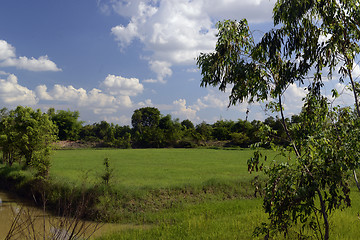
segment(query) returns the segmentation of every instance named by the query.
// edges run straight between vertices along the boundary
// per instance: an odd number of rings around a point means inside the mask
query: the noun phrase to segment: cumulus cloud
[[[149,62],[150,68],[151,70],[157,74],[157,78],[156,82],[165,83],[165,82],[164,78],[172,75],[171,65],[169,62],[163,61],[151,61]],[[148,82],[150,82],[149,80]]]
[[[55,63],[48,59],[48,56],[41,56],[37,59],[33,58],[22,57],[16,58],[9,58],[0,63],[0,66],[7,67],[15,67],[19,69],[23,69],[31,71],[60,71],[62,70],[58,68]]]
[[[118,95],[135,96],[143,92],[144,87],[143,86],[137,78],[126,78],[109,74],[106,78],[102,83],[101,86],[103,86],[108,93],[112,95]]]
[[[304,87],[298,86],[295,84],[291,84],[285,92],[284,95],[284,101],[283,105],[287,115],[289,115],[298,114],[301,110],[303,103],[302,99],[306,96],[307,92]]]
[[[350,84],[340,83],[339,82],[332,86],[333,89],[337,90],[339,94],[338,98],[334,99],[332,96],[332,93],[330,93],[326,95],[333,105],[348,106],[353,106],[355,103],[355,101],[353,93],[351,89],[350,88]]]
[[[119,45],[120,45],[122,49],[130,45],[134,38],[139,37],[141,36],[138,33],[137,25],[131,22],[126,26],[120,25],[116,26],[111,29],[112,33],[115,37],[116,40],[119,41]]]
[[[216,21],[230,18],[235,19],[247,17],[250,22],[262,22],[271,21],[272,9],[276,0],[224,0],[220,1],[210,0],[160,0],[156,1],[148,0],[111,0],[108,4],[104,3],[100,4],[102,9],[112,9],[118,14],[129,19],[128,24],[115,26],[110,30],[122,49],[130,45],[135,38],[144,44],[144,49],[153,53],[149,58],[149,63],[151,70],[157,74],[157,80],[150,79],[146,82],[164,82],[164,78],[171,76],[171,67],[180,64],[194,64],[196,56],[201,52],[206,52],[213,51],[216,41],[216,36],[217,31],[215,27]],[[160,65],[153,65],[159,62],[163,63]]]
[[[37,96],[42,100],[51,100],[55,99],[47,92],[47,86],[45,85],[40,85],[38,86],[37,86],[35,91],[36,91]]]
[[[136,105],[140,108],[145,107],[153,107],[154,105],[151,100],[152,99],[147,99],[143,102],[140,102]]]
[[[10,58],[14,58],[16,56],[15,53],[15,48],[11,45],[5,41],[4,40],[0,40],[0,61],[5,60]]]
[[[130,97],[135,96],[142,93],[144,88],[137,78],[126,78],[109,74],[100,85],[100,89],[94,88],[88,91],[83,88],[76,88],[71,85],[67,86],[56,84],[49,90],[46,85],[40,85],[36,87],[36,93],[39,99],[45,101],[50,101],[56,104],[62,104],[66,106],[70,104],[80,110],[91,110],[94,114],[99,115],[108,116],[116,113],[120,110],[128,110],[136,106],[132,101]],[[151,103],[150,99],[146,104]]]
[[[86,116],[87,120],[91,119],[96,120],[100,118],[104,119],[110,119],[125,124],[129,124],[129,117],[126,118],[124,114],[131,114],[132,110],[140,106],[148,106],[153,105],[150,99],[135,105],[130,97],[142,93],[143,87],[136,78],[127,79],[113,75],[108,75],[104,82],[99,87],[103,89],[94,88],[87,90],[83,88],[77,88],[71,85],[67,86],[56,84],[49,88],[45,85],[38,85],[33,91],[19,84],[18,79],[15,75],[0,71],[0,102],[7,107],[14,107],[18,105],[32,106],[36,106],[47,109],[51,106],[60,109],[72,108],[80,111],[82,116]],[[122,117],[118,116],[121,111]],[[112,88],[113,92],[108,89]]]
[[[4,40],[0,40],[0,66],[3,67],[15,67],[19,69],[23,69],[31,71],[61,71],[53,61],[49,60],[48,56],[41,56],[37,59],[33,57],[29,58],[25,56],[16,57],[15,50],[15,48]]]
[[[79,107],[89,107],[93,109],[95,113],[100,113],[99,109],[118,109],[119,107],[123,107],[127,108],[132,106],[131,100],[129,96],[119,96],[117,97],[104,93],[99,89],[94,88],[88,92],[82,88],[77,89],[72,86],[64,86],[57,84],[55,84],[52,90],[48,91],[46,85],[41,85],[36,88],[37,95],[41,100],[45,100],[58,101],[72,104]],[[108,112],[110,111],[106,110]],[[111,111],[117,111],[113,110]]]
[[[134,39],[138,39],[144,44],[144,49],[149,51],[153,54],[149,58],[149,63],[150,69],[156,73],[158,82],[164,82],[164,78],[171,76],[172,72],[170,68],[175,64],[193,64],[196,56],[203,51],[208,51],[213,48],[216,40],[215,35],[216,32],[210,17],[205,14],[202,10],[201,1],[188,1],[182,0],[178,1],[172,0],[167,1],[160,1],[157,5],[150,1],[136,1],[118,2],[112,6],[118,14],[127,17],[128,11],[133,14],[126,26],[119,25],[112,28],[112,33],[122,48],[127,47]]]
[[[197,99],[197,101],[194,105],[193,107],[198,110],[202,109],[211,108],[226,109],[229,103],[228,94],[222,93],[223,92],[218,92],[210,91],[207,95],[201,98]]]
[[[196,115],[197,111],[196,110],[191,108],[191,107],[186,106],[186,100],[184,99],[181,99],[174,101],[173,104],[176,110],[172,112],[172,114],[180,118],[184,119],[188,119],[192,121],[198,121],[199,119]]]
[[[18,84],[18,79],[15,75],[11,74],[9,75],[8,75],[7,79],[0,79],[0,99],[2,103],[13,106],[20,105],[25,105],[29,106],[34,105],[38,103],[38,100],[34,92],[25,87]],[[3,74],[0,75],[5,75],[4,71]]]

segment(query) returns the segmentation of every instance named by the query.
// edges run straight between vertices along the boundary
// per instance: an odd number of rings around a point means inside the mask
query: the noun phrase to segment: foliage
[[[152,107],[146,107],[135,110],[133,116],[134,124],[132,128],[126,125],[122,126],[108,122],[104,120],[100,122],[82,126],[83,122],[79,121],[79,111],[57,110],[50,108],[47,112],[48,117],[58,128],[57,136],[60,141],[76,141],[75,146],[89,146],[113,148],[144,148],[183,147],[190,148],[200,146],[208,146],[215,142],[222,144],[222,146],[235,146],[248,147],[252,144],[258,141],[257,133],[259,125],[258,121],[249,122],[240,119],[236,122],[229,120],[220,120],[212,124],[203,122],[195,126],[189,119],[183,120],[180,124],[179,119],[172,119],[172,115],[161,115],[159,109]],[[0,117],[6,117],[8,113],[7,109],[2,109],[0,113]],[[7,140],[2,136],[3,145]],[[279,118],[274,122],[279,126]],[[283,131],[279,130],[278,135],[283,134]],[[4,155],[4,159],[10,158]],[[19,157],[14,155],[13,159]],[[279,139],[279,136],[274,136]]]
[[[104,183],[104,184],[108,186],[110,181],[113,176],[113,170],[115,169],[110,168],[110,162],[109,158],[104,158],[104,163],[103,161],[104,168],[105,166],[104,172],[101,177]]]
[[[160,117],[160,112],[157,108],[151,107],[144,107],[146,108],[142,108],[135,110],[132,116],[132,122],[131,120],[132,125],[136,132],[137,131],[142,132],[144,128],[154,128],[158,126],[159,125]]]
[[[354,80],[352,73],[356,56],[359,52],[360,29],[359,24],[360,9],[358,1],[347,0],[333,1],[278,0],[274,9],[274,24],[279,26],[265,34],[258,44],[255,44],[245,20],[221,22],[217,25],[219,29],[218,40],[214,53],[202,54],[198,57],[198,64],[202,71],[202,86],[219,86],[219,90],[224,91],[228,85],[232,86],[229,104],[236,104],[237,102],[271,100],[267,105],[268,110],[279,113],[283,130],[279,135],[280,127],[271,119],[267,119],[268,124],[262,127],[262,143],[271,146],[289,159],[287,163],[275,162],[265,169],[260,161],[261,155],[256,153],[249,161],[249,170],[264,170],[269,179],[265,187],[264,209],[269,215],[270,222],[257,229],[256,234],[263,233],[268,237],[279,232],[286,234],[297,222],[314,230],[313,234],[322,239],[329,239],[329,215],[337,209],[350,206],[349,188],[348,183],[351,175],[359,166],[359,155],[357,151],[359,142],[359,122],[360,112],[357,95],[358,83]],[[356,116],[350,108],[332,107],[328,99],[321,95],[322,81],[322,73],[328,71],[328,76],[332,77],[334,69],[339,69],[340,82],[349,79],[354,95]],[[289,85],[297,82],[302,85],[304,79],[310,74],[310,69],[315,72],[310,81],[302,112],[290,127],[289,120],[284,118],[282,97]],[[287,141],[278,141],[273,138],[274,134]],[[338,96],[337,92],[333,89],[333,97]],[[277,145],[287,143],[284,147]]]
[[[78,111],[73,111],[73,112],[69,110],[65,111],[66,110],[57,110],[56,113],[54,108],[50,108],[47,113],[49,117],[58,128],[58,139],[61,140],[78,140],[78,136],[83,123],[83,122],[78,120],[79,116],[80,116]]]
[[[19,106],[15,110],[11,110],[7,116],[2,118],[0,124],[1,140],[0,144],[3,152],[3,160],[10,165],[17,161],[21,162],[25,159],[24,166],[31,166],[37,169],[38,175],[40,177],[45,177],[47,176],[50,163],[49,157],[50,155],[51,145],[56,139],[57,128],[49,118],[47,114],[43,114],[39,109],[35,111],[28,107],[23,107]]]
[[[181,124],[182,127],[188,129],[194,129],[194,124],[188,119],[186,119],[182,121]]]

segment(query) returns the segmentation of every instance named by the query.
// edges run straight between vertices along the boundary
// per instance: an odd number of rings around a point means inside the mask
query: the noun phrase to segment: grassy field
[[[129,224],[129,228],[124,228],[120,231],[103,235],[99,240],[132,239],[253,239],[252,234],[255,227],[262,222],[267,221],[267,217],[263,212],[261,198],[252,198],[248,193],[252,191],[251,183],[255,174],[248,174],[246,161],[252,154],[251,150],[182,149],[143,149],[121,150],[59,150],[54,154],[52,163],[51,176],[56,179],[79,183],[83,181],[85,175],[87,175],[89,185],[101,182],[100,176],[104,169],[103,162],[104,157],[109,157],[111,166],[114,170],[114,177],[112,184],[116,187],[122,186],[125,190],[120,191],[119,195],[130,194],[127,198],[117,202],[110,197],[102,201],[103,207],[127,216],[121,222]],[[332,239],[357,239],[360,234],[360,221],[358,217],[360,210],[360,194],[354,190],[352,194],[353,207],[336,213],[331,216],[331,233]],[[265,151],[269,156],[269,163],[274,158],[275,152]],[[248,186],[249,190],[241,193],[243,186]],[[292,234],[289,239],[296,239],[296,233]],[[280,235],[275,239],[284,239]],[[140,189],[141,193],[136,192]]]
[[[119,184],[132,188],[155,188],[180,187],[188,185],[200,185],[207,181],[215,180],[228,181],[240,180],[243,181],[250,181],[255,176],[249,174],[247,170],[247,160],[252,154],[252,150],[227,150],[205,149],[132,149],[116,150],[112,149],[104,150],[85,149],[83,150],[59,150],[54,154],[52,162],[51,175],[57,178],[64,178],[71,181],[77,182],[87,174],[90,181],[97,181],[104,169],[103,164],[103,159],[107,156],[110,160],[110,164],[114,171],[114,181]],[[266,152],[271,155],[270,159],[276,155],[272,152],[268,151]]]

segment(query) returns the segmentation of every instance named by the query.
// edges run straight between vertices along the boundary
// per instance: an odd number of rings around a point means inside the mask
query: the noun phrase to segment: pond
[[[49,214],[45,213],[40,209],[33,206],[30,203],[26,202],[7,192],[0,190],[0,239],[5,239],[11,229],[14,239],[21,239],[26,236],[27,237],[34,234],[37,234],[37,238],[41,239],[44,235],[49,236],[56,235],[57,237],[53,237],[50,239],[68,239],[73,229],[77,232],[79,237],[90,236],[94,237],[115,231],[118,231],[126,229],[143,228],[147,228],[149,226],[140,226],[129,224],[100,224],[95,222],[85,221],[77,221],[73,219],[56,217]],[[76,224],[78,227],[74,227]]]

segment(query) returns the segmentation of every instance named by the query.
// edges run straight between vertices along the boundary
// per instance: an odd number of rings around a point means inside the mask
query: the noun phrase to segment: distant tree
[[[181,126],[184,128],[189,129],[193,129],[195,128],[193,123],[188,119],[185,120],[184,119],[181,123]]]
[[[249,147],[250,143],[251,145],[250,139],[248,135],[242,132],[233,132],[231,133],[230,134],[231,144],[234,145],[242,147]]]
[[[213,127],[213,131],[212,132],[213,137],[218,140],[230,140],[231,137],[230,136],[231,130],[234,124],[234,122],[230,120],[220,120],[216,122],[215,122],[212,127]]]
[[[196,128],[197,138],[198,140],[203,141],[211,140],[212,134],[213,129],[211,125],[208,124],[204,121],[197,125],[196,124]]]
[[[94,126],[93,129],[94,132],[96,137],[101,140],[105,140],[105,139],[110,137],[108,136],[111,131],[111,126],[108,122],[103,120],[99,123],[94,123],[93,126]]]
[[[63,110],[59,110],[55,112],[55,108],[50,108],[47,113],[52,121],[57,125],[58,129],[58,136],[59,140],[78,140],[79,137],[79,133],[82,127],[83,122],[78,120],[80,115],[78,111]]]
[[[130,127],[128,126],[123,126],[115,125],[114,130],[115,143],[115,147],[120,148],[131,148],[131,133],[132,131]]]
[[[142,132],[144,128],[154,128],[158,127],[160,119],[160,112],[157,108],[153,107],[143,107],[145,108],[141,108],[134,111],[131,122],[134,129],[136,131]]]
[[[115,138],[119,138],[125,136],[127,134],[131,134],[131,130],[130,126],[126,125],[127,126],[123,126],[115,125],[115,132],[114,134]]]
[[[94,125],[90,124],[92,125],[86,125],[81,127],[79,134],[79,139],[86,141],[95,141],[97,140],[96,135],[94,129]]]
[[[160,119],[160,112],[157,108],[151,107],[146,107],[135,110],[132,116],[132,120],[133,132],[132,137],[135,145],[139,147],[157,147],[161,146],[164,138],[163,133],[158,127]]]
[[[274,130],[271,135],[272,138],[275,144],[279,144],[284,145],[289,144],[289,141],[286,135],[286,132],[283,126],[284,123],[283,123],[281,119],[277,117],[275,118],[271,116],[264,120],[264,124],[268,126],[273,130]],[[287,127],[288,125],[289,127],[290,123],[289,119],[285,118],[284,121]]]
[[[175,146],[177,142],[177,141],[181,139],[182,132],[181,131],[181,125],[178,120],[179,119],[172,120],[171,116],[169,113],[168,115],[161,117],[159,123],[159,128],[163,133],[164,138],[163,142],[163,146],[166,147]]]

